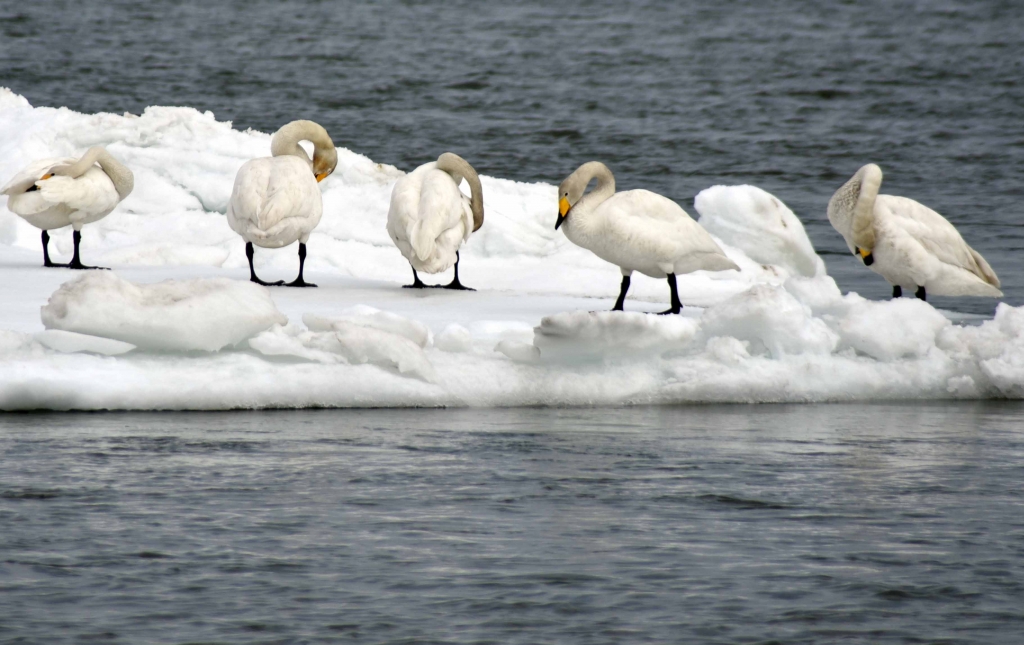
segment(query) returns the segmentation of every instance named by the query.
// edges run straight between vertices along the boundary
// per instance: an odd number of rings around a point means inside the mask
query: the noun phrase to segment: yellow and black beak
[[[330,173],[324,172],[315,175],[316,179],[318,183],[320,182],[327,177]]]
[[[857,255],[858,255],[862,258],[863,262],[866,266],[870,266],[874,261],[873,255],[871,251],[857,247],[855,247]]]
[[[51,173],[47,173],[40,178],[39,181],[46,180],[52,177],[54,175]]]
[[[565,221],[567,214],[571,208],[567,198],[563,196],[559,202],[559,214],[556,222],[555,229],[556,231],[562,224]]]

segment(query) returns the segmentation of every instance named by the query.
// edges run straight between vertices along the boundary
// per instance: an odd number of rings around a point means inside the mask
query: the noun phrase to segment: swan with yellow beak
[[[708,233],[672,200],[647,190],[633,190],[616,192],[614,176],[603,163],[592,161],[584,164],[563,181],[559,188],[559,214],[554,228],[562,228],[570,241],[593,252],[599,257],[619,267],[623,276],[618,298],[612,310],[622,310],[633,272],[637,271],[651,277],[667,279],[670,290],[670,308],[662,314],[680,313],[682,306],[678,293],[676,275],[701,270],[739,270],[738,266],[729,259]],[[591,192],[583,194],[592,179],[597,179],[597,185]]]
[[[310,234],[320,221],[323,209],[319,184],[335,170],[338,160],[336,148],[326,130],[317,123],[306,120],[297,120],[282,126],[271,139],[271,157],[259,158],[248,161],[238,170],[227,211],[228,224],[245,240],[251,281],[265,285],[283,285],[284,281],[266,282],[257,277],[253,266],[254,245],[266,248],[279,248],[298,241],[299,271],[297,279],[285,285],[295,287],[316,287],[303,279],[306,244]],[[300,145],[299,141],[309,141],[314,147],[312,159]]]

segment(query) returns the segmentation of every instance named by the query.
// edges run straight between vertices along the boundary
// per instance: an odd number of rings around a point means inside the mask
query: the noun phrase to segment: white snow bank
[[[247,159],[269,154],[269,134],[238,130],[190,108],[149,108],[141,116],[85,115],[64,109],[34,108],[19,96],[0,89],[0,182],[36,157],[78,154],[90,145],[105,144],[136,173],[136,189],[108,218],[84,228],[83,251],[92,262],[117,264],[117,274],[40,268],[39,232],[0,206],[0,409],[208,409],[325,406],[603,405],[688,402],[849,401],[881,399],[1024,397],[1024,310],[1000,305],[993,319],[972,327],[950,322],[948,314],[911,298],[881,303],[841,294],[792,213],[777,199],[753,187],[715,187],[697,196],[701,219],[743,271],[679,276],[683,316],[641,314],[666,308],[669,293],[665,281],[636,277],[624,312],[609,312],[622,278],[617,270],[553,231],[554,187],[483,177],[487,221],[461,251],[460,278],[478,292],[402,289],[412,274],[385,231],[390,188],[401,171],[339,148],[339,169],[323,183],[324,217],[310,239],[306,275],[321,286],[316,289],[263,288],[249,283],[242,241],[227,227],[223,214],[237,168]],[[295,247],[275,251],[257,250],[256,265],[267,280],[296,275]],[[71,255],[71,232],[61,231],[50,244],[55,255]]]
[[[47,328],[118,340],[147,350],[168,351],[216,351],[247,339],[272,325],[286,323],[287,319],[275,306],[266,288],[256,284],[221,278],[178,281],[170,280],[152,285],[134,284],[120,278],[114,272],[94,271],[61,285],[41,310],[42,323]]]
[[[824,263],[815,252],[801,222],[781,200],[759,188],[747,185],[731,186],[717,185],[699,192],[695,199],[695,208],[700,215],[699,222],[703,227],[726,244],[741,250],[749,257],[758,262],[777,265],[796,275],[812,277],[826,274]]]

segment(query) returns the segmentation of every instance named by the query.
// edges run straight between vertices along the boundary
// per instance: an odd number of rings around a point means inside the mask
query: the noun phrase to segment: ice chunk
[[[266,288],[252,283],[220,278],[177,281],[170,280],[155,284],[135,284],[122,279],[114,272],[99,271],[88,273],[61,286],[40,311],[44,327],[113,339],[136,345],[141,349],[160,351],[216,351],[247,339],[275,324],[283,324],[288,320],[275,306]]]
[[[56,329],[49,329],[34,335],[33,339],[58,352],[69,353],[85,352],[111,356],[123,354],[135,349],[135,345],[117,340]]]
[[[862,301],[851,307],[846,315],[839,323],[840,347],[849,347],[882,361],[892,361],[899,358],[924,356],[936,343],[936,338],[940,331],[951,324],[948,319],[926,302],[915,299],[894,299],[889,301],[880,302]]]
[[[596,359],[621,356],[642,356],[679,350],[686,347],[695,336],[699,324],[694,319],[682,316],[662,316],[637,312],[608,311],[600,312],[572,311],[545,317],[534,331],[534,343],[544,359]]]
[[[781,200],[761,189],[750,185],[729,186],[717,185],[700,192],[695,198],[695,208],[700,215],[699,223],[710,233],[729,245],[741,250],[752,259],[763,264],[780,266],[795,274],[812,277],[825,274],[825,264],[814,250],[801,222]]]
[[[812,317],[810,309],[781,287],[770,285],[755,285],[746,291],[708,309],[701,318],[701,333],[709,340],[717,336],[726,336],[749,342],[752,353],[761,354],[767,351],[773,358],[780,358],[789,354],[829,354],[837,347],[838,336],[820,319]]]

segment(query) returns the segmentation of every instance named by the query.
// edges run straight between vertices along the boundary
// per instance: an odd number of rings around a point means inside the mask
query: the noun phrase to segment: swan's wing
[[[286,219],[295,218],[314,218],[318,220],[322,213],[322,196],[318,185],[307,164],[294,156],[272,158],[273,170],[270,176],[262,210],[259,216],[259,225],[262,230],[268,231]]]
[[[27,166],[17,174],[0,189],[0,194],[11,195],[15,195],[23,192],[29,189],[45,174],[54,166],[65,164],[74,163],[78,159],[70,158],[47,158],[34,161]]]
[[[676,257],[692,253],[725,255],[722,250],[706,231],[677,204],[668,198],[646,190],[634,190],[617,193],[599,206],[608,213],[607,221],[618,239],[631,240],[646,240],[645,244],[660,257]]]
[[[94,215],[110,212],[119,202],[120,198],[109,176],[97,166],[93,166],[77,178],[56,175],[48,179],[37,182],[38,190],[42,198],[53,205],[64,204],[72,211],[86,215]]]
[[[392,190],[389,208],[387,227],[392,240],[404,250],[402,244],[408,245],[412,227],[419,217],[418,209],[420,189],[422,181],[422,175],[418,169],[398,179]]]
[[[242,233],[251,227],[266,232],[286,219],[294,217],[319,217],[322,212],[322,200],[319,189],[307,165],[296,157],[256,158],[247,162],[239,169],[229,203],[228,214],[229,221],[236,232]]]
[[[640,261],[654,264],[667,273],[685,273],[700,269],[715,270],[738,269],[703,228],[687,215],[679,205],[664,197],[648,191],[639,190],[618,193],[601,204],[597,211],[603,222],[603,235],[622,248],[632,249],[642,257]]]
[[[998,286],[1000,282],[986,261],[964,241],[955,227],[937,212],[909,198],[879,194],[875,204],[875,216],[884,228],[893,227],[917,241],[924,249],[943,263],[969,271],[988,283]]]
[[[417,218],[410,231],[410,242],[418,257],[423,261],[433,254],[439,238],[445,233],[464,224],[466,209],[464,197],[449,174],[435,169],[427,172],[424,176],[419,195]],[[460,241],[464,236],[464,230],[458,230],[458,237]],[[470,213],[470,225],[473,220]]]

